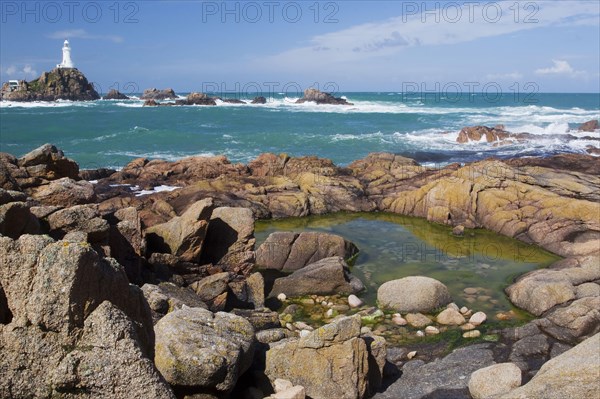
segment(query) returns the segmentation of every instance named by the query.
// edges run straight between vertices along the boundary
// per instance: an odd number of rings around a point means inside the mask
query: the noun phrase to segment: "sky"
[[[335,92],[370,91],[481,91],[496,87],[515,92],[600,92],[600,1],[435,1],[167,1],[2,1],[0,6],[0,80],[33,79],[61,62],[63,40],[70,40],[73,62],[102,93],[114,87],[125,93],[140,92],[149,87],[171,87],[180,92],[288,91],[292,88],[314,87]]]

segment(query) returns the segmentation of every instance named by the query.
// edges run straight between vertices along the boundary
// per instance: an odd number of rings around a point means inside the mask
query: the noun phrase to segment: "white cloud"
[[[61,40],[64,39],[72,39],[74,38],[88,40],[105,40],[112,41],[116,43],[120,43],[124,41],[123,37],[116,35],[94,35],[87,32],[83,29],[74,29],[72,30],[57,31],[47,35],[48,38]]]
[[[582,76],[587,73],[584,71],[577,71],[565,60],[553,60],[553,66],[546,68],[542,68],[535,70],[535,73],[539,75],[564,75],[572,77]]]
[[[13,65],[8,66],[3,72],[10,78],[19,79],[26,79],[38,77],[38,73],[30,64],[26,64],[21,66]]]
[[[496,14],[491,8],[484,12],[484,6],[477,2],[466,3],[459,8],[460,18],[456,18],[456,8],[444,11],[443,7],[436,8],[437,14],[419,12],[412,15],[402,15],[393,17],[386,20],[362,24],[337,31],[315,36],[309,39],[309,45],[295,48],[255,61],[266,67],[279,68],[284,67],[294,70],[303,70],[316,67],[321,68],[328,64],[347,67],[348,63],[366,61],[376,62],[381,59],[400,53],[408,47],[445,46],[545,27],[568,26],[600,26],[596,2],[584,1],[547,1],[530,3],[537,7],[534,15],[530,9],[523,11],[519,16],[519,23],[515,23],[515,15],[511,8],[512,2],[497,2],[492,4],[502,8],[501,14]],[[499,19],[495,21],[495,15],[502,15]],[[431,10],[431,6],[427,6],[427,11]]]

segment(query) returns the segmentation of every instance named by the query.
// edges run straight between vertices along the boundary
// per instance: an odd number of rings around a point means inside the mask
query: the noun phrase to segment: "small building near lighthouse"
[[[75,68],[74,64],[71,58],[71,50],[70,45],[68,40],[65,40],[64,43],[62,50],[63,57],[62,58],[62,62],[56,66],[60,69],[63,68]]]

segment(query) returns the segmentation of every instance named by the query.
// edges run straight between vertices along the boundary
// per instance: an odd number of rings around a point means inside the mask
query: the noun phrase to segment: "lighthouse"
[[[71,59],[71,49],[68,40],[64,40],[64,44],[62,49],[63,55],[61,64],[57,64],[57,68],[74,68],[74,65]]]

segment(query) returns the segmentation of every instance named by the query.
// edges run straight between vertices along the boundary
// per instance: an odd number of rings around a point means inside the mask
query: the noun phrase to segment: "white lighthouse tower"
[[[63,54],[62,63],[57,65],[57,68],[74,68],[74,65],[71,59],[71,49],[68,40],[65,40],[64,43],[62,50]]]

